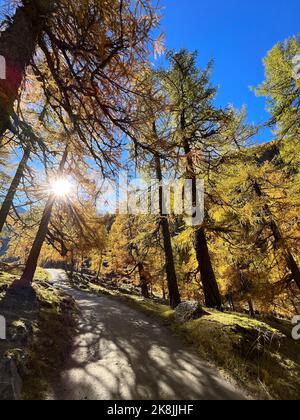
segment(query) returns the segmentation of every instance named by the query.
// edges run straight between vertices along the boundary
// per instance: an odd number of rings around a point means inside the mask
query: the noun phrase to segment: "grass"
[[[260,399],[298,400],[300,388],[300,345],[284,332],[280,325],[276,328],[266,322],[235,314],[212,312],[209,315],[181,326],[181,330],[189,342],[193,344],[201,356],[211,361],[231,375],[253,394]]]
[[[201,358],[215,365],[227,376],[232,378],[254,398],[261,399],[298,400],[300,393],[300,343],[295,341],[291,337],[292,326],[289,322],[273,318],[259,319],[253,319],[245,315],[234,313],[223,313],[212,310],[207,310],[208,314],[201,318],[182,325],[177,325],[174,318],[175,312],[168,307],[136,296],[124,295],[116,291],[110,291],[101,286],[90,285],[88,289],[94,293],[108,295],[121,300],[130,306],[162,321],[170,326],[176,333],[181,335],[197,351]]]
[[[0,341],[0,360],[7,358],[13,358],[17,366],[23,381],[22,400],[39,400],[43,398],[48,388],[48,384],[52,382],[62,365],[72,343],[75,330],[75,322],[76,308],[73,300],[58,290],[52,287],[48,280],[48,273],[42,269],[38,269],[35,276],[34,287],[37,297],[36,302],[25,305],[19,301],[10,302],[9,306],[5,305],[6,297],[6,290],[19,275],[17,271],[13,273],[0,272],[0,313],[6,317],[8,326],[7,341]]]

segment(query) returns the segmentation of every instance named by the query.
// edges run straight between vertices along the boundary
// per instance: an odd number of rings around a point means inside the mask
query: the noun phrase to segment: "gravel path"
[[[60,288],[74,297],[81,311],[77,335],[74,342],[74,346],[69,359],[60,377],[54,387],[53,394],[48,398],[55,400],[211,400],[229,400],[246,399],[243,395],[231,385],[221,378],[217,371],[209,367],[178,338],[169,329],[146,315],[127,306],[116,299],[105,296],[101,297],[75,290],[68,286],[63,272],[59,270],[49,270],[52,278]]]

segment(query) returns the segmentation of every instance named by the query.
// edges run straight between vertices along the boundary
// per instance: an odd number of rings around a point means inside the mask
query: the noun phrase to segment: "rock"
[[[28,331],[26,325],[21,322],[19,323],[11,326],[9,329],[8,333],[11,340],[15,343],[21,346],[25,346],[28,344],[29,340],[29,336]]]
[[[183,324],[189,321],[197,319],[203,316],[205,313],[202,307],[199,302],[195,301],[188,301],[182,303],[176,308],[175,313],[175,321],[180,324]]]

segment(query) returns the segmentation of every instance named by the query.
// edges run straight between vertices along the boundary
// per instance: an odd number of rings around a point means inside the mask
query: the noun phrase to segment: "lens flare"
[[[66,179],[62,178],[60,179],[56,179],[51,185],[51,192],[58,197],[62,197],[63,198],[69,195],[72,187],[70,182]]]

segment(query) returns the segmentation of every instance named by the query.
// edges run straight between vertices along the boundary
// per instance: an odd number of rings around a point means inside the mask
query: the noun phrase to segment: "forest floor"
[[[181,339],[162,323],[113,297],[88,293],[71,287],[64,272],[59,270],[50,270],[53,280],[57,286],[74,298],[80,310],[78,329],[70,356],[63,370],[54,382],[53,389],[47,399],[60,400],[220,400],[240,400],[246,398],[238,389],[221,377],[218,371],[207,364]]]
[[[110,296],[124,303],[134,309],[141,311],[169,327],[196,351],[200,358],[217,367],[225,377],[229,377],[238,383],[241,389],[245,389],[253,398],[262,399],[299,400],[300,390],[300,341],[293,340],[291,336],[293,326],[290,321],[269,317],[261,317],[253,319],[246,315],[236,313],[220,312],[206,309],[209,315],[182,325],[176,324],[174,318],[175,312],[165,305],[133,295],[125,294],[117,290],[110,290],[104,287],[83,281],[81,285],[78,281],[74,286],[84,291],[90,291],[101,296],[105,295]]]
[[[49,284],[48,279],[48,273],[42,269],[37,270],[34,283],[35,297],[26,299],[22,296],[13,296],[8,293],[9,288],[13,281],[20,278],[21,271],[17,268],[7,271],[0,271],[0,315],[6,318],[6,340],[0,340],[0,399],[32,399],[37,400],[42,398],[48,388],[48,383],[52,381],[53,376],[64,362],[65,357],[69,352],[75,329],[75,318],[77,309],[75,303],[71,298]],[[15,368],[11,371],[12,363]]]
[[[22,399],[93,399],[97,398],[130,399],[236,399],[243,398],[276,399],[299,399],[300,381],[300,343],[291,339],[291,322],[270,318],[253,320],[246,315],[208,311],[208,315],[180,326],[175,323],[174,312],[167,306],[151,300],[147,300],[86,282],[70,285],[62,271],[50,271],[53,283],[45,270],[38,270],[34,285],[37,297],[35,306],[22,301],[10,301],[7,292],[10,285],[19,275],[18,270],[6,272],[0,270],[0,315],[5,316],[7,321],[7,341],[0,340],[0,380],[2,361],[13,360],[23,381]],[[57,384],[49,392],[49,384]],[[237,389],[246,390],[241,394]]]

